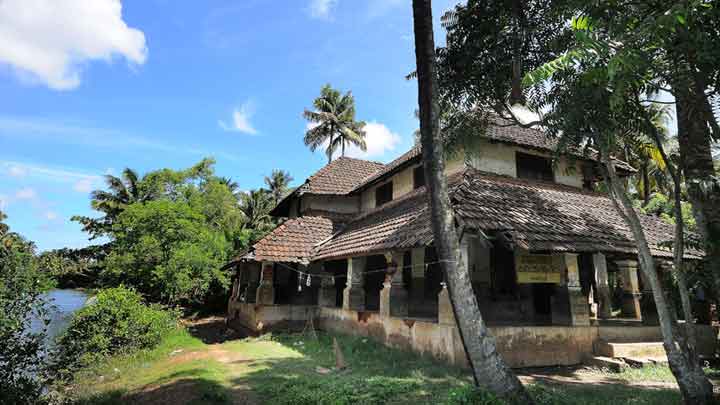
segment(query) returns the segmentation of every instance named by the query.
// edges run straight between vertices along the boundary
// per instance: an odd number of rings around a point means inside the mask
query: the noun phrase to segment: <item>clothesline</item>
[[[312,284],[312,278],[327,279],[333,279],[333,283],[337,278],[347,278],[347,275],[329,275],[305,272],[296,269],[281,263],[275,263],[286,269],[298,273],[298,291],[302,291],[303,279],[305,279],[305,285],[309,288]],[[456,263],[456,261],[446,260],[439,260],[436,261],[413,265],[406,266],[402,266],[402,268],[414,268],[423,267],[426,271],[430,265],[444,263]],[[395,267],[386,267],[384,268],[361,272],[362,275],[377,273],[387,273],[388,270],[392,268],[397,268],[401,266]]]

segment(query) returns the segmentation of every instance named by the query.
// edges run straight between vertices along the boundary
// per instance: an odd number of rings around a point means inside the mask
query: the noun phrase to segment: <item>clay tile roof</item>
[[[382,163],[364,160],[345,157],[340,157],[322,168],[307,179],[305,183],[299,189],[300,192],[317,194],[322,194],[345,195],[354,189],[362,180],[379,171],[385,166]]]
[[[468,169],[449,178],[450,192],[458,222],[466,227],[491,232],[499,231],[509,233],[518,245],[528,250],[539,251],[596,252],[635,254],[636,250],[631,233],[607,196],[566,186],[511,178]],[[420,188],[394,201],[360,216],[318,248],[313,260],[366,255],[394,249],[403,249],[429,245],[433,240],[424,187]],[[641,220],[654,256],[671,257],[671,251],[660,244],[673,238],[673,226],[656,217],[641,214]],[[702,252],[688,251],[687,258],[699,258]]]
[[[497,142],[507,143],[551,153],[556,151],[558,142],[556,139],[548,137],[545,133],[540,130],[531,128],[524,128],[496,118],[493,124],[488,125],[486,131],[478,136],[482,138]],[[371,185],[377,181],[406,166],[420,160],[422,149],[420,145],[416,145],[399,157],[386,165],[379,171],[369,176],[356,187],[354,191],[359,191]],[[630,172],[637,171],[627,163],[618,159],[614,159],[617,168]],[[597,159],[596,154],[591,152],[589,157],[580,152],[571,154],[580,159]]]
[[[320,217],[305,216],[287,220],[254,245],[253,260],[259,261],[290,262],[307,263],[315,246],[332,235],[334,228],[331,219]]]

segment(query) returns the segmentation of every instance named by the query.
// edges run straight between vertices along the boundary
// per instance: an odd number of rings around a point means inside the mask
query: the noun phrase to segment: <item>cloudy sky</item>
[[[326,162],[321,152],[311,153],[301,142],[307,124],[300,115],[327,82],[356,96],[358,118],[367,121],[368,153],[351,150],[350,155],[386,162],[409,148],[417,125],[413,112],[416,108],[416,83],[403,80],[405,75],[414,69],[411,0],[287,0],[283,2],[256,0],[1,0],[0,5],[0,125],[0,208],[9,215],[9,226],[36,242],[40,250],[89,244],[79,226],[69,220],[72,215],[93,215],[89,207],[89,191],[102,186],[102,176],[129,167],[144,172],[160,167],[184,168],[209,155],[217,160],[217,173],[234,178],[244,190],[262,186],[262,177],[275,168],[289,170],[298,183]],[[456,1],[434,1],[436,19]],[[436,20],[439,41],[443,35]]]

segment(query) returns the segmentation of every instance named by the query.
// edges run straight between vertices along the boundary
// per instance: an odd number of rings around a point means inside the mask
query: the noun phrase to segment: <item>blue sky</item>
[[[0,208],[9,215],[9,226],[37,243],[40,250],[88,245],[87,236],[69,218],[74,215],[94,215],[89,207],[89,191],[102,186],[102,175],[130,167],[143,173],[161,167],[184,168],[209,155],[217,159],[217,174],[234,178],[243,189],[257,188],[274,167],[288,170],[299,183],[325,163],[325,155],[308,151],[301,141],[307,124],[300,116],[325,83],[354,92],[358,118],[368,122],[368,152],[351,151],[353,155],[386,162],[406,150],[418,125],[413,113],[417,105],[416,82],[405,81],[403,76],[414,69],[411,0],[299,0],[287,1],[93,0],[5,0],[0,3],[0,124]],[[436,19],[456,1],[434,1]],[[437,40],[443,36],[436,20]]]

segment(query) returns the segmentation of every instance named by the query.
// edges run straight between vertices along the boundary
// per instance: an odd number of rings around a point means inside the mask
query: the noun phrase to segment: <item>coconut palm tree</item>
[[[241,199],[240,208],[244,215],[245,219],[244,227],[247,229],[258,230],[262,231],[267,229],[272,226],[272,219],[269,214],[273,207],[273,202],[271,193],[264,189],[258,189],[248,191],[250,192],[240,194]]]
[[[287,192],[289,188],[289,183],[293,181],[293,177],[289,173],[289,172],[278,169],[274,169],[271,175],[264,178],[265,183],[268,187],[268,189],[272,196],[275,204],[276,204],[284,197]]]
[[[314,100],[313,104],[315,111],[306,109],[303,114],[304,118],[308,120],[312,126],[306,133],[304,139],[305,144],[313,151],[326,144],[326,152],[329,164],[332,160],[332,156],[339,147],[344,157],[346,144],[357,145],[363,152],[367,148],[365,140],[366,135],[364,130],[365,122],[355,120],[355,107],[354,98],[349,90],[344,96],[339,90],[334,89],[327,83],[322,87],[320,96]]]
[[[146,193],[141,186],[138,174],[133,169],[125,168],[120,177],[109,175],[105,175],[105,181],[109,190],[96,190],[91,193],[91,207],[96,210],[103,213],[105,217],[99,218],[93,218],[81,216],[74,216],[71,219],[80,223],[83,227],[83,231],[87,232],[91,235],[91,239],[107,234],[114,222],[127,206],[135,202],[140,202],[145,201],[151,198],[150,194]]]
[[[447,183],[444,173],[445,165],[440,130],[440,115],[435,47],[433,35],[431,0],[412,0],[418,85],[419,112],[423,163],[427,182],[431,221],[435,245],[448,285],[451,301],[458,326],[476,384],[481,384],[499,396],[513,399],[518,403],[532,404],[533,401],[511,369],[505,363],[498,352],[494,341],[484,321],[472,288],[469,271],[460,259],[460,251],[452,207],[447,191]]]
[[[239,184],[235,181],[228,177],[218,177],[218,181],[222,184],[226,185],[230,191],[234,194],[239,190]]]

